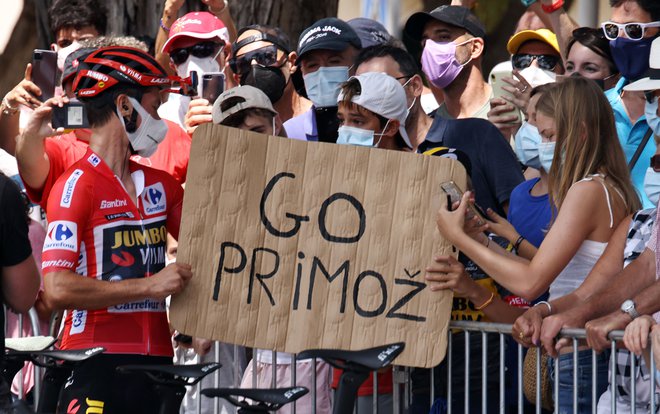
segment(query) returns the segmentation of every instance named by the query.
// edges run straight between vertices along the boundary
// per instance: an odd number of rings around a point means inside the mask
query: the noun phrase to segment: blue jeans
[[[592,413],[592,406],[596,405],[601,394],[607,389],[608,381],[607,375],[610,352],[606,351],[596,356],[597,375],[595,379],[596,383],[596,396],[592,398],[592,350],[583,350],[578,352],[577,367],[577,395],[578,413]],[[555,398],[555,403],[559,408],[558,412],[561,414],[573,414],[573,353],[559,355],[559,394]],[[554,370],[555,358],[549,358],[548,360],[551,385],[554,389],[554,382],[555,374]]]

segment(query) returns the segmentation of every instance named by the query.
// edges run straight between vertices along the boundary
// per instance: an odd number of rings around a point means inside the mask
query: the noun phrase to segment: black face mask
[[[259,65],[252,65],[252,70],[242,75],[240,81],[240,85],[247,85],[255,87],[265,93],[273,104],[279,100],[283,96],[287,83],[286,79],[279,67],[267,67]]]

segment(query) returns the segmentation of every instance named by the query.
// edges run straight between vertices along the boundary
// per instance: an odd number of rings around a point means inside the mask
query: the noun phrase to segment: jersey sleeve
[[[18,188],[9,178],[1,176],[3,183],[0,183],[0,208],[2,212],[2,217],[0,221],[0,266],[13,266],[22,262],[30,256],[32,252],[30,242],[28,236],[28,224],[25,204]]]
[[[58,178],[65,172],[68,167],[66,157],[66,155],[61,147],[54,139],[46,138],[44,142],[45,152],[48,157],[50,165],[49,171],[43,186],[40,188],[33,188],[26,183],[22,176],[21,177],[28,195],[30,199],[33,203],[38,204],[45,210],[47,210],[47,203],[49,194]]]
[[[84,230],[91,216],[93,199],[92,187],[85,172],[81,169],[72,169],[57,180],[48,198],[47,209],[48,227],[43,249],[42,260],[43,274],[60,270],[68,270],[75,271],[80,253],[80,247]]]

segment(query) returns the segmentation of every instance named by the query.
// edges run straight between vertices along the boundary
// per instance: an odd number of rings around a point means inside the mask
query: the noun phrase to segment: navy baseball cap
[[[429,12],[419,12],[412,15],[405,24],[404,31],[408,36],[417,41],[421,40],[422,34],[426,23],[431,20],[436,20],[454,26],[462,28],[471,34],[476,37],[484,38],[486,34],[485,26],[470,10],[464,7],[443,5]]]
[[[359,17],[349,20],[347,23],[354,29],[361,41],[362,47],[365,48],[372,46],[388,43],[392,38],[392,37],[385,27],[379,22],[369,18]]]
[[[349,24],[338,18],[331,17],[319,20],[302,32],[299,39],[297,49],[298,57],[296,63],[298,63],[305,54],[314,50],[323,50],[342,51],[351,45],[358,49],[362,48],[361,40]]]

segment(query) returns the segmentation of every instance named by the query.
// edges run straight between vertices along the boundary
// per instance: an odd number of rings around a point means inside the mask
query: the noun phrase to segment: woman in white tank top
[[[456,211],[450,211],[443,205],[438,213],[437,224],[441,234],[475,262],[490,276],[510,291],[531,301],[550,288],[550,299],[565,295],[580,285],[604,250],[610,237],[621,220],[639,209],[640,203],[631,181],[623,152],[617,136],[612,110],[603,93],[593,81],[578,77],[565,80],[552,86],[539,100],[537,107],[537,125],[543,139],[539,147],[540,160],[549,174],[549,196],[557,211],[547,235],[531,261],[508,253],[492,243],[487,247],[463,231],[464,219],[470,194],[466,193]],[[579,411],[590,411],[590,381],[587,385],[585,404],[580,404]],[[559,412],[563,412],[565,401],[572,403],[572,397],[560,390]],[[566,384],[569,392],[573,384]]]

